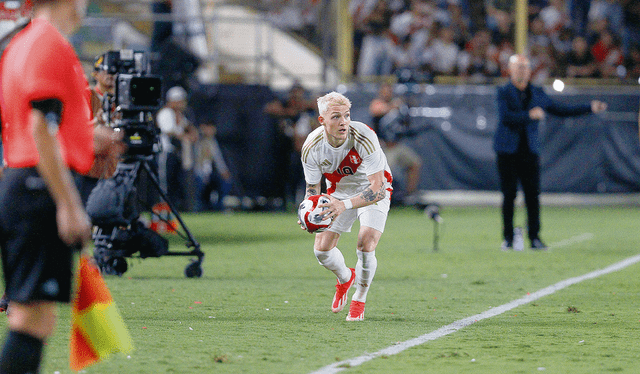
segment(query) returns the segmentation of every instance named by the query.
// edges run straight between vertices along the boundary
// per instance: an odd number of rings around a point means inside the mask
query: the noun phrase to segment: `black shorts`
[[[12,301],[25,303],[32,301],[52,301],[69,302],[72,288],[74,261],[74,250],[65,244],[59,237],[56,220],[56,208],[44,181],[39,175],[35,168],[6,168],[0,184],[0,244],[2,255],[3,273],[7,297]]]

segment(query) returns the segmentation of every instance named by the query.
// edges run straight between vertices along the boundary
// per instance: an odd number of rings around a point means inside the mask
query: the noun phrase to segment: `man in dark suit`
[[[502,211],[504,240],[502,250],[523,250],[522,238],[514,238],[514,229],[513,225],[514,205],[519,180],[523,189],[527,211],[528,233],[532,250],[544,250],[548,248],[540,239],[540,206],[539,202],[540,184],[540,176],[539,159],[540,143],[538,135],[538,122],[544,119],[547,113],[558,116],[575,116],[588,113],[598,113],[606,110],[607,104],[596,100],[584,105],[566,105],[554,102],[541,88],[530,84],[531,70],[529,59],[523,55],[512,55],[509,61],[510,81],[505,85],[498,88],[497,98],[499,113],[499,120],[494,139],[494,149],[497,154],[497,162],[503,196]]]

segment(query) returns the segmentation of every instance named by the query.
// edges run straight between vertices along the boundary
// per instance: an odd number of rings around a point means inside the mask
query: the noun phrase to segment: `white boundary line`
[[[527,295],[521,298],[483,312],[454,322],[439,329],[410,340],[405,341],[373,353],[369,353],[361,356],[331,364],[311,373],[312,374],[325,374],[336,373],[362,364],[381,356],[395,355],[409,348],[443,337],[479,321],[496,316],[515,308],[531,302],[575,284],[604,275],[621,270],[636,263],[640,262],[640,255],[636,255],[602,269],[598,270],[576,277],[567,279]]]
[[[571,245],[576,243],[593,239],[596,236],[592,233],[583,233],[583,234],[572,237],[568,239],[563,240],[556,243],[551,244],[550,247],[552,249],[566,246]]]

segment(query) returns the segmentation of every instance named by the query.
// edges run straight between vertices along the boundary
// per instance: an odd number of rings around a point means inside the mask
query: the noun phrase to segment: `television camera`
[[[115,94],[104,94],[102,106],[107,123],[124,132],[123,138],[127,146],[127,155],[148,155],[159,152],[159,134],[153,120],[154,113],[162,107],[162,81],[160,77],[149,74],[150,65],[144,52],[129,50],[120,51],[109,51],[100,57],[98,62],[107,73],[114,75],[115,87]]]
[[[200,277],[202,273],[201,264],[205,255],[200,249],[200,245],[193,236],[177,211],[168,199],[159,182],[157,172],[150,163],[160,150],[159,131],[154,121],[154,114],[162,107],[162,78],[150,74],[150,65],[147,56],[144,52],[129,50],[107,51],[96,62],[101,68],[114,76],[115,89],[113,94],[104,94],[102,105],[106,124],[123,133],[123,140],[127,148],[112,177],[100,180],[89,196],[86,209],[93,223],[94,257],[103,273],[121,275],[129,269],[126,258],[136,256],[142,258],[166,256],[197,256],[185,269],[186,277]],[[145,171],[161,199],[169,206],[171,213],[177,220],[183,232],[177,231],[186,241],[186,246],[192,250],[176,252],[168,250],[168,240],[146,227],[139,221],[137,186],[141,169]],[[168,217],[160,215],[159,220],[168,221]]]

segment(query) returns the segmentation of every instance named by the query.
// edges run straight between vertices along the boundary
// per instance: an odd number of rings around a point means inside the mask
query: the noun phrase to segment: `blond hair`
[[[346,105],[351,109],[351,103],[349,99],[345,96],[337,92],[334,91],[318,98],[317,101],[318,109],[320,116],[323,116],[327,111],[330,105]]]

